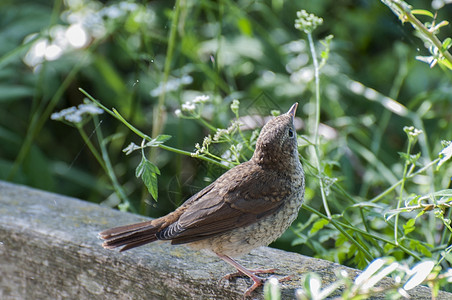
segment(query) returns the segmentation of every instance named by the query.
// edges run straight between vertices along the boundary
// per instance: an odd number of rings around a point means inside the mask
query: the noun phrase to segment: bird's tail
[[[156,234],[161,228],[163,224],[157,219],[155,220],[149,221],[123,226],[113,228],[100,232],[99,235],[104,240],[102,246],[107,249],[112,249],[122,247],[120,250],[121,252],[127,250],[152,242],[157,240]]]

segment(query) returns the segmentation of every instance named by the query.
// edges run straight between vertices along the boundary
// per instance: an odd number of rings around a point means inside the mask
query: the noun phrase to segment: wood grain
[[[240,299],[250,283],[247,279],[240,278],[229,283],[218,284],[219,279],[225,274],[234,270],[216,257],[181,246],[172,246],[164,242],[158,242],[122,253],[103,249],[97,236],[100,231],[112,227],[147,220],[146,218],[75,199],[30,188],[0,181],[0,299]],[[263,247],[253,251],[238,261],[250,268],[258,268],[262,266],[278,268],[281,276],[292,275],[294,280],[283,283],[283,299],[293,299],[296,288],[302,286],[301,279],[307,272],[313,271],[321,275],[325,285],[336,279],[336,273],[345,269],[352,277],[359,273],[356,270],[323,260],[312,258],[289,252]],[[411,292],[415,299],[432,299],[427,287],[418,287]],[[263,299],[261,288],[254,293],[256,299]],[[452,299],[452,294],[442,293],[439,299]]]

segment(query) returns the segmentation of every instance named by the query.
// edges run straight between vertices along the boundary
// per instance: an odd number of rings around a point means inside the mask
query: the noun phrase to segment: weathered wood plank
[[[172,246],[167,243],[155,243],[122,253],[103,249],[97,237],[98,232],[109,227],[141,221],[146,218],[118,211],[79,200],[0,181],[0,299],[240,299],[251,282],[240,278],[228,284],[218,285],[218,279],[233,269],[216,257],[181,246]],[[301,278],[306,272],[314,271],[320,274],[325,283],[335,279],[335,272],[343,270],[356,275],[358,271],[329,262],[279,250],[264,247],[254,251],[240,260],[246,267],[274,267],[279,269],[282,275],[294,275],[294,280],[283,283],[283,299],[294,299],[295,289],[301,286]],[[420,287],[413,292],[417,299],[431,299],[428,288]],[[255,297],[262,300],[262,290],[258,290]],[[444,293],[440,299],[451,299],[451,295]]]

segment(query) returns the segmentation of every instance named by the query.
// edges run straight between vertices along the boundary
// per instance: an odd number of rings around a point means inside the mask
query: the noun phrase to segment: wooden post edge
[[[214,256],[182,246],[172,246],[168,243],[158,242],[122,253],[103,249],[97,236],[98,232],[111,227],[146,220],[146,218],[129,213],[125,213],[76,199],[6,182],[0,181],[0,299],[242,299],[244,291],[250,286],[250,280],[239,278],[229,282],[218,282],[222,276],[235,270]],[[327,261],[266,247],[262,247],[243,257],[239,261],[248,268],[278,268],[277,277],[292,276],[292,281],[282,282],[282,299],[295,299],[295,290],[302,286],[302,277],[309,272],[316,272],[322,277],[323,287],[336,280],[338,272],[345,271],[353,278],[359,271]],[[430,290],[426,287],[418,287],[409,292],[416,299],[431,299]],[[255,299],[263,299],[262,288],[253,293]],[[452,299],[452,294],[441,292],[439,299]],[[387,285],[392,282],[388,278]]]

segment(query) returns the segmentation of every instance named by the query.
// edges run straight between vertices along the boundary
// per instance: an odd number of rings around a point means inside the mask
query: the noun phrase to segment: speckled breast
[[[234,257],[240,256],[248,253],[255,248],[268,245],[282,235],[285,231],[292,223],[298,215],[299,210],[303,201],[305,187],[303,170],[300,163],[296,173],[291,176],[292,182],[292,191],[277,211],[248,226],[232,230],[214,237],[187,244],[194,249],[207,249],[214,252]]]

